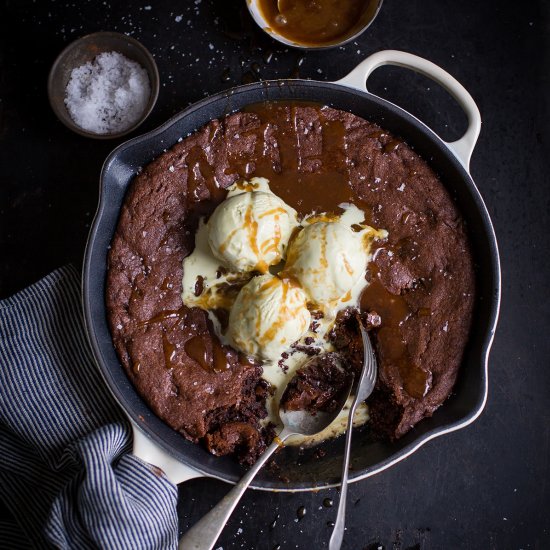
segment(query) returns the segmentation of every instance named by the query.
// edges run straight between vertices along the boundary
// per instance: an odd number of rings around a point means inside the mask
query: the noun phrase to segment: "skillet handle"
[[[163,470],[169,480],[174,484],[178,484],[191,479],[204,476],[203,474],[182,463],[167,453],[158,446],[131,420],[133,435],[133,454],[142,460]]]
[[[444,87],[455,99],[467,115],[468,127],[464,135],[459,139],[453,142],[445,142],[448,147],[468,171],[471,156],[479,135],[481,127],[481,118],[479,110],[471,95],[455,78],[438,66],[427,60],[409,53],[395,50],[383,50],[372,55],[363,61],[345,77],[335,82],[362,91],[368,91],[366,84],[369,76],[377,68],[384,65],[392,65],[411,69],[428,77]]]

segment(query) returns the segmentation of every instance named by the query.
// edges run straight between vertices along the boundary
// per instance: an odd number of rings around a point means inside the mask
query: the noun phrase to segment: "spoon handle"
[[[257,473],[280,445],[292,433],[284,429],[260,457],[254,465],[227,494],[223,497],[221,501],[185,533],[179,541],[178,550],[211,550],[232,513],[237,504]]]
[[[348,483],[348,469],[352,435],[353,427],[353,420],[358,402],[357,396],[354,400],[349,412],[347,427],[346,432],[345,448],[342,471],[340,497],[334,528],[329,543],[329,550],[340,550],[343,541],[345,524],[346,506]]]

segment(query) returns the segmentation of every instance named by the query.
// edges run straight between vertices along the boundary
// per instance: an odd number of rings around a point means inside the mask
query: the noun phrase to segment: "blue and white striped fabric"
[[[83,328],[79,275],[73,267],[67,267],[54,272],[37,283],[0,303],[0,497],[13,516],[14,523],[0,525],[0,548],[72,548],[169,549],[177,546],[177,488],[155,469],[129,454],[131,435],[129,425],[105,386],[93,361]]]

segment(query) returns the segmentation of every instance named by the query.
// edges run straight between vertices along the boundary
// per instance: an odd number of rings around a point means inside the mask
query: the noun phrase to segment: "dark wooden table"
[[[472,426],[427,444],[407,460],[372,478],[351,486],[345,549],[522,549],[550,547],[550,323],[548,311],[550,294],[549,87],[550,68],[549,7],[543,2],[425,0],[414,2],[387,0],[373,26],[355,42],[334,50],[306,54],[279,46],[255,27],[245,9],[245,0],[129,1],[2,0],[0,12],[0,296],[8,296],[66,262],[81,263],[84,244],[97,201],[99,172],[104,158],[118,142],[88,140],[69,132],[53,115],[46,97],[46,77],[54,58],[65,45],[81,35],[100,30],[124,31],[142,41],[155,54],[162,81],[157,107],[138,132],[150,130],[192,102],[213,93],[250,80],[295,76],[325,80],[340,79],[367,55],[381,49],[402,49],[427,58],[449,71],[472,93],[481,111],[484,125],[470,168],[493,218],[500,245],[503,271],[503,302],[500,323],[490,362],[490,393],[486,411]],[[332,491],[292,495],[248,491],[217,545],[222,549],[325,548],[336,508],[323,507],[323,499],[336,496]],[[403,70],[384,68],[372,75],[370,90],[407,108],[447,139],[460,136],[466,119],[452,99],[433,82]],[[184,531],[228,490],[222,482],[199,479],[180,485],[179,513]],[[299,522],[295,511],[303,505],[308,513]]]

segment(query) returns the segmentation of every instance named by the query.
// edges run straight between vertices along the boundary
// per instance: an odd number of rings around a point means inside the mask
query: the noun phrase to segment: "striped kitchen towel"
[[[0,303],[0,497],[15,521],[0,526],[0,548],[55,548],[72,549],[101,548],[139,549],[143,548],[168,549],[177,546],[177,488],[158,472],[129,453],[131,441],[130,428],[121,411],[106,388],[92,357],[83,327],[79,275],[73,267],[66,267],[52,273],[37,283]]]

